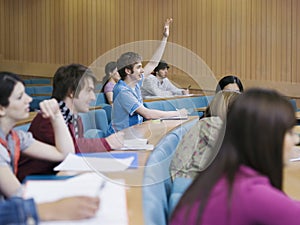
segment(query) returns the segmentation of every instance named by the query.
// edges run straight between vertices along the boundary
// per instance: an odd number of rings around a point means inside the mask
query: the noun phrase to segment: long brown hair
[[[283,97],[277,92],[272,90],[258,89],[251,89],[240,95],[233,104],[230,111],[227,116],[227,123],[226,123],[224,140],[219,137],[217,146],[221,146],[218,154],[213,162],[206,171],[200,172],[192,184],[182,197],[174,213],[184,206],[188,206],[186,212],[187,219],[190,210],[195,204],[201,202],[198,211],[197,224],[201,224],[202,215],[205,207],[209,199],[210,192],[220,178],[225,175],[227,181],[229,186],[228,193],[228,203],[232,192],[232,188],[236,172],[238,171],[240,165],[245,165],[268,177],[273,187],[282,190],[283,153],[283,144],[285,133],[296,124],[296,120],[293,108],[289,101]]]

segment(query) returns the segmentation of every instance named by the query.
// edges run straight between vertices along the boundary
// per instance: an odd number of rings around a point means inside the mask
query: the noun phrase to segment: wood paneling
[[[204,82],[208,76],[214,76],[215,81],[227,74],[237,74],[247,86],[254,86],[264,84],[276,88],[288,95],[292,94],[299,97],[300,93],[295,88],[300,82],[300,43],[300,1],[296,0],[161,0],[28,0],[0,0],[0,56],[5,60],[22,63],[45,65],[58,65],[76,62],[88,65],[92,64],[98,57],[119,46],[137,41],[150,40],[160,40],[164,20],[168,17],[173,17],[174,21],[171,27],[169,42],[164,58],[171,62],[170,77],[179,85],[185,87],[192,82],[193,87],[200,86],[205,89],[214,89],[214,82]],[[213,72],[209,75],[205,66],[200,67],[195,60],[196,56],[200,56]],[[111,56],[107,55],[101,59],[101,71],[107,60],[116,60],[117,55]],[[155,47],[149,45],[149,51],[153,52]]]

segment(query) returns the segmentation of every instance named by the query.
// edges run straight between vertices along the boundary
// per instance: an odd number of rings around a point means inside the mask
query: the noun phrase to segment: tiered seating
[[[195,116],[193,115],[198,115],[200,118],[203,114],[203,111],[198,111],[199,108],[207,107],[213,96],[196,96],[198,97],[182,98],[176,98],[160,100],[147,102],[144,102],[144,106],[148,108],[161,110],[166,111],[174,111],[177,109],[185,108],[189,111],[189,115]]]
[[[147,162],[144,173],[143,188],[143,207],[145,222],[145,224],[150,225],[154,225],[158,224],[162,225],[166,225],[168,220],[170,210],[169,209],[169,200],[173,184],[170,177],[169,170],[170,163],[177,146],[182,137],[182,136],[198,121],[194,120],[174,130],[165,136],[154,149]]]
[[[50,85],[51,83],[51,79],[49,78],[32,78],[30,79],[24,79],[24,83],[27,84],[41,84]]]
[[[98,107],[103,108],[105,106],[109,105],[107,101],[104,93],[100,92],[101,93],[96,93],[96,100],[91,102],[90,105],[92,107],[96,107],[96,108]]]

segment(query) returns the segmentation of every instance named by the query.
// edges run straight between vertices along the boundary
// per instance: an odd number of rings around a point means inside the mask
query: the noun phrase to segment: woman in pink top
[[[234,103],[227,117],[227,123],[224,127],[225,134],[220,136],[215,147],[220,146],[220,150],[213,162],[205,171],[200,173],[182,197],[171,218],[171,225],[193,224],[212,225],[247,225],[256,224],[273,225],[300,224],[300,203],[291,199],[282,192],[282,180],[283,166],[288,154],[299,138],[292,129],[296,123],[295,114],[292,106],[289,101],[275,91],[260,89],[250,89],[240,96]]]
[[[112,105],[113,101],[113,89],[116,83],[120,80],[120,76],[117,69],[117,63],[115,62],[110,62],[106,64],[105,69],[105,74],[106,74],[102,81],[103,85],[103,87],[101,91],[104,92],[108,103],[111,105]]]

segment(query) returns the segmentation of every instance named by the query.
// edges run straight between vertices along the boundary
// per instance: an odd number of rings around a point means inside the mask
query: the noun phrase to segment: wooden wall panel
[[[170,78],[180,85],[184,87],[193,82],[193,87],[201,86],[201,88],[213,89],[213,83],[209,82],[198,85],[209,76],[208,69],[195,64],[195,56],[201,57],[207,64],[216,80],[227,74],[237,74],[248,87],[265,84],[270,87],[275,87],[288,94],[292,94],[300,97],[296,87],[300,82],[300,43],[300,2],[296,0],[165,0],[38,0],[0,0],[0,58],[6,62],[0,63],[0,70],[11,61],[17,64],[17,68],[26,68],[26,73],[30,73],[30,66],[19,66],[24,64],[45,66],[45,68],[55,68],[50,65],[58,65],[75,62],[90,65],[100,56],[121,45],[137,41],[150,40],[160,40],[164,20],[168,17],[173,17],[174,21],[171,27],[171,33],[168,47],[164,57],[174,64],[170,70]],[[119,52],[115,50],[114,55],[105,55],[101,60],[101,70],[106,61],[115,60],[118,56]],[[153,51],[154,44],[149,44],[148,51]],[[51,75],[52,71],[45,71],[46,75]]]

